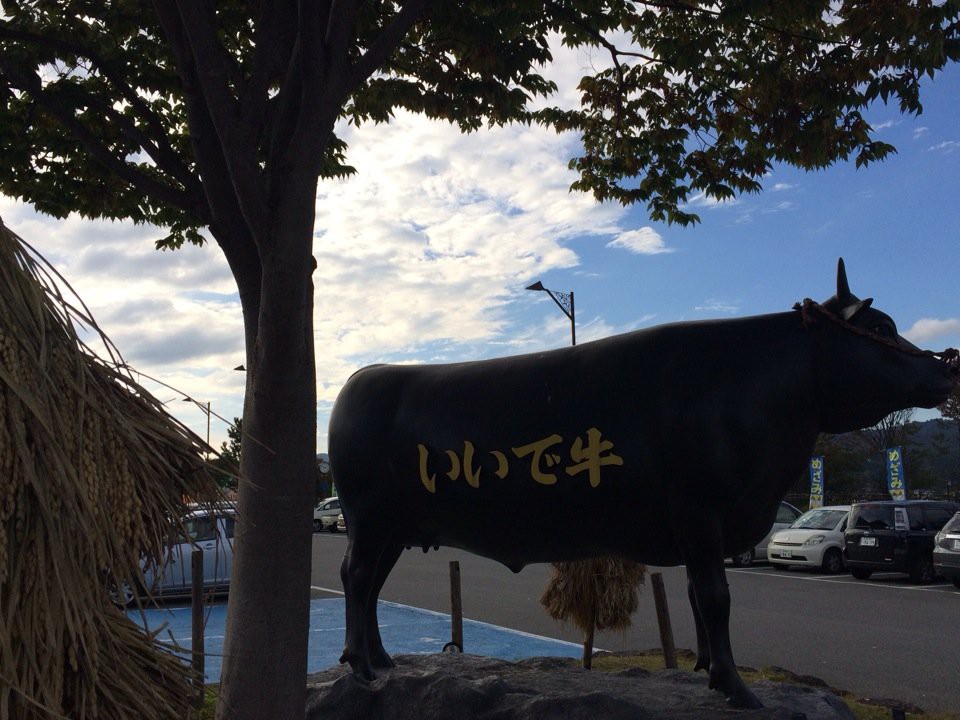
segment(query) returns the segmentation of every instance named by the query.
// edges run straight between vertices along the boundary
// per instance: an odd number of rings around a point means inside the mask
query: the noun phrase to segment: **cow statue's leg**
[[[698,637],[698,669],[708,663],[709,687],[722,691],[731,705],[746,708],[758,708],[763,706],[738,675],[733,658],[729,635],[730,596],[723,561],[723,545],[718,523],[702,517],[699,522],[685,522],[684,555],[689,580],[688,584]]]
[[[694,671],[703,670],[709,670],[710,664],[710,656],[708,639],[705,627],[698,607],[694,585],[689,569],[687,569],[688,591],[688,597],[693,613],[694,618],[697,642],[697,659],[694,667]]]
[[[339,662],[348,662],[355,677],[372,682],[376,677],[370,658],[369,619],[371,613],[376,624],[376,596],[374,592],[377,581],[377,567],[386,545],[379,537],[366,534],[358,523],[351,523],[348,527],[350,534],[341,567],[341,579],[344,587],[345,599],[346,634],[345,647]]]
[[[403,551],[403,546],[398,544],[390,544],[383,551],[378,562],[373,586],[366,611],[366,641],[371,664],[375,668],[391,668],[396,665],[384,648],[380,634],[377,613],[377,604],[380,592],[387,578]]]

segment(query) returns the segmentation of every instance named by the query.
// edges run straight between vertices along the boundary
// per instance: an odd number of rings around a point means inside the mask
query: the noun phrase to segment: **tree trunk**
[[[304,713],[309,607],[316,438],[316,395],[313,326],[312,246],[313,200],[299,205],[309,210],[309,217],[292,201],[276,210],[277,221],[269,249],[261,249],[262,269],[257,317],[243,304],[248,340],[255,338],[247,353],[247,391],[243,422],[244,435],[239,492],[239,509],[217,718],[302,718]]]

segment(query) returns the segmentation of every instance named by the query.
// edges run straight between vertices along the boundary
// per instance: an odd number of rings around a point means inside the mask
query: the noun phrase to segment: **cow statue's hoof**
[[[747,686],[736,671],[724,671],[713,668],[710,673],[709,688],[718,690],[723,693],[728,704],[732,707],[744,709],[758,709],[764,707],[756,696]]]
[[[376,680],[377,676],[368,659],[357,654],[345,650],[338,661],[342,664],[349,663],[354,678],[362,682],[370,683]]]
[[[764,707],[754,693],[745,687],[740,691],[726,695],[727,703],[732,707],[743,709],[759,709]]]
[[[710,661],[709,652],[698,651],[696,663],[693,668],[694,672],[701,670],[709,671],[710,665]]]
[[[388,670],[394,668],[396,665],[389,654],[381,647],[370,651],[370,663],[373,668],[383,670]]]

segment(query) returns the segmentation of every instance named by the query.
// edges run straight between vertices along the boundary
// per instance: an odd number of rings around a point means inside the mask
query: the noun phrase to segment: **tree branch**
[[[350,72],[348,87],[356,87],[366,80],[387,61],[390,55],[397,47],[409,31],[423,16],[430,0],[406,0],[401,8],[381,34],[353,67]]]
[[[118,157],[90,131],[84,125],[74,114],[74,108],[60,100],[57,93],[46,90],[39,75],[35,73],[28,73],[14,66],[7,58],[0,56],[0,69],[20,90],[29,94],[40,108],[56,119],[60,124],[76,137],[93,157],[110,171],[126,182],[163,203],[179,208],[205,222],[209,220],[204,202],[186,190],[182,191],[159,181]]]
[[[216,141],[217,153],[205,145],[214,138],[207,138],[205,143],[194,140],[201,175],[207,183],[205,174],[219,167],[226,175],[217,185],[217,192],[207,189],[208,202],[224,202],[228,191],[234,198],[223,207],[210,209],[222,217],[229,211],[240,210],[255,238],[262,238],[266,230],[267,205],[257,158],[258,143],[244,144],[239,141],[257,132],[249,126],[260,122],[262,118],[247,117],[245,126],[241,127],[238,102],[230,92],[228,77],[228,60],[217,38],[214,24],[215,16],[211,5],[193,0],[153,0],[161,22],[180,64],[191,114],[191,129],[205,127],[213,130]]]
[[[266,0],[259,9],[251,74],[249,80],[244,83],[239,94],[241,122],[244,131],[239,140],[244,143],[259,143],[261,130],[269,125],[269,91],[271,85],[289,64],[296,35],[295,23],[290,21],[290,14],[281,10],[285,0]]]
[[[87,59],[101,76],[106,79],[150,131],[149,135],[143,132],[126,118],[112,109],[104,107],[103,103],[98,103],[102,112],[109,112],[125,134],[144,149],[158,166],[187,188],[196,183],[196,178],[182,159],[169,143],[166,128],[142,97],[114,70],[113,65],[92,49],[67,40],[12,29],[0,25],[0,39],[8,39],[38,47],[42,47]],[[94,97],[88,93],[87,100],[93,105]]]

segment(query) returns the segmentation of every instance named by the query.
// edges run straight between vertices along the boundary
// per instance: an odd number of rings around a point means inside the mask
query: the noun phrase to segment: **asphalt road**
[[[800,570],[776,571],[764,564],[744,569],[727,568],[732,599],[731,634],[735,659],[741,666],[781,666],[794,672],[819,677],[831,685],[867,698],[895,698],[931,711],[960,712],[960,591],[944,583],[919,588],[907,582],[905,576],[877,574],[870,581],[858,581],[848,575],[828,576]],[[446,613],[450,611],[449,560],[460,561],[464,617],[548,637],[580,642],[580,632],[573,626],[552,620],[538,602],[550,576],[549,565],[531,565],[517,575],[497,563],[456,550],[444,548],[424,554],[419,548],[404,553],[380,594],[386,600]],[[598,633],[594,647],[607,650],[642,650],[661,647],[652,594],[646,587],[631,629]],[[696,641],[683,568],[648,568],[663,574],[676,647],[694,649]],[[345,535],[315,534],[312,582],[315,597],[343,591],[338,570],[346,543]]]

